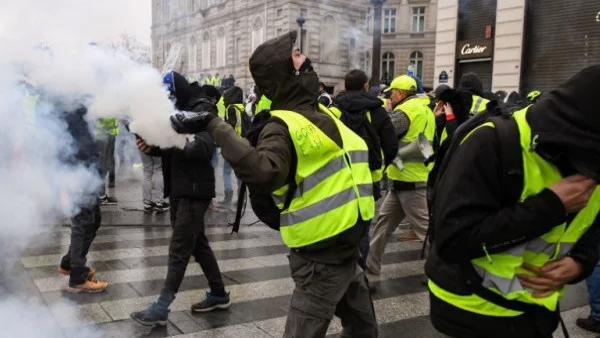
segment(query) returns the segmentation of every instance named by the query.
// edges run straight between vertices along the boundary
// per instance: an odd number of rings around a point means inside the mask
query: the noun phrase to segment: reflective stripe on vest
[[[343,150],[322,131],[302,115],[289,111],[272,111],[271,114],[281,119],[287,126],[297,155],[297,165],[295,177],[297,188],[288,208],[280,212],[280,230],[283,241],[288,247],[295,248],[307,246],[332,237],[354,226],[359,218],[366,221],[373,218],[375,210],[372,181],[368,163],[368,148],[365,142],[337,119],[333,118],[340,133],[344,146]],[[286,185],[273,192],[272,198],[281,210],[289,187]]]
[[[415,97],[407,99],[395,108],[400,110],[406,114],[410,121],[409,129],[405,136],[399,141],[399,149],[413,142],[422,131],[429,142],[433,142],[436,128],[435,116],[429,107],[425,104],[425,100],[420,97]],[[404,169],[400,170],[396,165],[390,165],[387,172],[390,179],[403,182],[426,182],[430,171],[433,167],[433,163],[427,166],[421,161],[413,162],[409,161],[403,161]]]
[[[490,290],[500,294],[507,299],[542,306],[551,311],[555,311],[560,298],[565,289],[558,290],[548,297],[542,298],[534,298],[529,290],[525,289],[515,274],[532,274],[521,267],[524,262],[539,267],[543,266],[550,261],[564,258],[580,238],[591,226],[600,210],[600,191],[597,187],[585,208],[581,210],[569,224],[564,223],[554,227],[550,231],[539,237],[500,253],[478,258],[471,261],[472,265],[483,280],[482,285]],[[526,119],[527,108],[516,112],[513,116],[518,125],[523,158],[524,180],[524,186],[520,197],[521,201],[538,194],[545,189],[563,178],[559,170],[552,164],[544,160],[531,149],[532,138],[531,131]],[[485,315],[496,316],[518,316],[521,312],[504,308],[500,306],[489,302],[475,295],[465,296],[454,295],[430,282],[430,289],[436,296],[453,305],[465,310]],[[493,123],[486,123],[487,127],[493,127]]]
[[[490,101],[484,98],[477,95],[473,95],[472,98],[472,106],[470,111],[470,115],[473,116],[484,111],[487,107],[487,103],[491,102]]]
[[[375,170],[371,170],[371,174],[373,182],[376,183],[380,182],[383,177],[383,173],[385,168],[384,157],[383,148],[381,150],[382,165],[380,169]],[[331,107],[327,110],[325,106],[321,104],[319,104],[322,111],[332,113],[334,118],[340,119],[342,113],[340,109],[334,106]],[[371,116],[370,111],[366,111],[366,116],[370,124],[371,122]]]

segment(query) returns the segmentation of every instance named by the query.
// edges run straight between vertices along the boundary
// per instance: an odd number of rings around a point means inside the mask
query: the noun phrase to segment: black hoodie
[[[299,71],[295,70],[291,56],[297,33],[294,31],[270,40],[259,46],[250,58],[250,69],[258,89],[272,101],[271,109],[289,110],[302,114],[339,145],[342,146],[341,136],[333,120],[327,115],[317,110],[316,101],[318,94],[318,77],[310,65],[310,61],[305,62]],[[287,127],[274,121],[267,123],[260,133],[257,146],[253,148],[247,140],[240,138],[230,125],[219,119],[215,119],[209,123],[208,130],[222,148],[222,154],[231,165],[238,177],[248,185],[251,200],[263,198],[270,199],[270,194],[288,182],[295,172],[294,163],[295,152]],[[369,223],[358,220],[357,225],[338,235],[321,242],[302,248],[296,248],[296,252],[306,259],[331,264],[337,264],[356,259],[358,255],[358,244]]]
[[[360,91],[347,91],[338,95],[335,99],[335,105],[343,111],[352,115],[357,115],[358,119],[369,111],[371,118],[371,123],[378,136],[379,145],[383,151],[384,157],[384,162],[385,166],[390,165],[395,158],[398,148],[397,138],[394,127],[390,119],[389,115],[383,107],[380,99],[366,92]]]

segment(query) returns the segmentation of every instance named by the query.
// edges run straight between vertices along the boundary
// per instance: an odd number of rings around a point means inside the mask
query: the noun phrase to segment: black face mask
[[[314,69],[312,65],[312,61],[307,57],[306,59],[298,71],[298,72],[302,73],[303,72],[310,72],[314,71]]]

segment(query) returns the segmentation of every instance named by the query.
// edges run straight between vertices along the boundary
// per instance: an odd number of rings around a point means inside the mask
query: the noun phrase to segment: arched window
[[[190,39],[189,47],[188,52],[188,68],[189,72],[195,72],[197,69],[197,44],[196,40],[194,36],[193,35]]]
[[[414,75],[422,79],[423,77],[423,54],[419,51],[413,51],[410,55],[410,59],[409,63],[414,67],[413,72],[414,70]]]
[[[216,49],[216,66],[219,67],[224,67],[226,63],[226,42],[225,29],[222,27],[220,27],[217,32]]]
[[[203,35],[202,42],[202,69],[206,70],[210,68],[211,52],[211,47],[210,34],[207,30]]]
[[[382,80],[385,82],[390,82],[394,77],[395,62],[395,58],[394,54],[390,52],[387,52],[383,54],[382,59],[382,64],[381,68]]]
[[[330,63],[337,64],[340,58],[338,50],[339,41],[338,32],[336,21],[333,16],[328,15],[324,18],[321,29],[322,34],[326,34],[327,38],[321,40],[321,61],[325,63]]]
[[[253,20],[252,31],[251,40],[252,52],[261,44],[263,43],[264,37],[264,30],[265,32],[263,21],[261,17],[256,17],[254,21]]]

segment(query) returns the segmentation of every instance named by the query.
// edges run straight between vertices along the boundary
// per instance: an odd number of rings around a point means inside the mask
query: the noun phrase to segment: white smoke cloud
[[[75,151],[75,142],[67,128],[64,112],[71,110],[84,103],[88,108],[87,118],[92,132],[98,117],[117,117],[132,121],[131,129],[151,143],[165,147],[183,145],[185,139],[171,129],[168,116],[175,111],[162,84],[161,74],[150,66],[136,63],[126,55],[108,48],[108,41],[100,41],[98,33],[111,23],[111,13],[115,13],[113,20],[127,19],[118,16],[120,1],[38,0],[3,1],[0,7],[0,129],[0,277],[10,277],[10,269],[19,262],[21,251],[31,240],[49,232],[59,222],[76,214],[83,203],[96,196],[100,180],[94,168],[66,161]],[[0,278],[0,317],[4,323],[1,336],[12,337],[64,337],[51,312],[41,304],[30,300],[31,295],[15,294],[8,296],[3,281],[7,278]],[[89,45],[90,42],[99,42],[97,46]],[[97,16],[104,16],[104,20],[97,20]],[[82,335],[91,336],[87,331]]]

